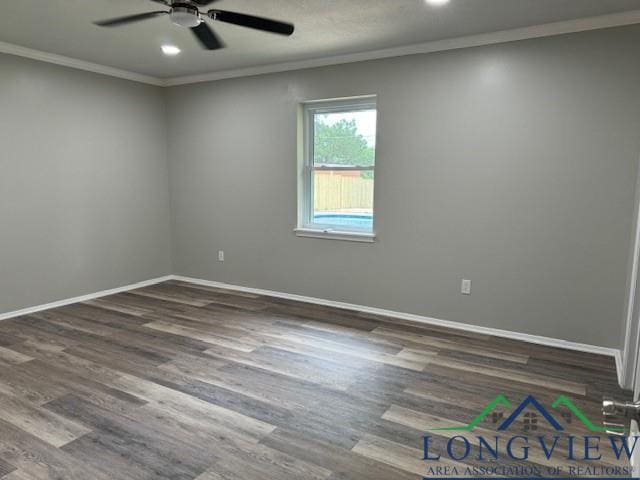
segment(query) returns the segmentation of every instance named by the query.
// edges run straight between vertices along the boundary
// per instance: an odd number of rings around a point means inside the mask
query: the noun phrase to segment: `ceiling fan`
[[[150,0],[169,7],[169,11],[163,10],[143,13],[94,22],[97,26],[108,27],[114,27],[151,19],[168,14],[171,21],[176,25],[190,28],[202,46],[208,50],[216,50],[226,46],[203,19],[206,17],[213,20],[278,34],[289,36],[294,32],[294,25],[289,23],[225,10],[212,9],[202,13],[198,7],[205,7],[219,0]]]

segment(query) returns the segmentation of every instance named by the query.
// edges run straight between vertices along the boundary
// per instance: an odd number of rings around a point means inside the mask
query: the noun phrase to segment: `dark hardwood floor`
[[[443,449],[447,440],[461,432],[432,430],[437,427],[467,423],[499,393],[516,403],[530,393],[548,406],[560,393],[568,396],[589,418],[599,420],[602,393],[622,395],[617,386],[614,361],[610,358],[328,308],[172,281],[146,288],[0,322],[0,477],[4,480],[44,479],[85,480],[119,479],[278,480],[414,480],[427,474],[422,448],[425,431],[433,437],[435,447]],[[574,419],[566,429],[582,436],[584,425]],[[489,417],[477,426],[482,431],[496,430]],[[549,463],[532,452],[528,466]],[[541,422],[538,432],[549,431]]]

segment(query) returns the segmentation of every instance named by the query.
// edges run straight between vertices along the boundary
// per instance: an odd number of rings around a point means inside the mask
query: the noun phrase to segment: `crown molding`
[[[45,62],[100,74],[146,84],[157,86],[164,86],[164,81],[158,78],[103,65],[55,54],[24,47],[4,42],[0,42],[0,53],[8,54]]]
[[[533,26],[441,40],[386,49],[273,64],[163,79],[73,58],[32,49],[0,41],[0,52],[119,78],[161,87],[168,87],[243,77],[359,62],[387,58],[429,53],[525,40],[636,24],[640,23],[640,9],[623,12],[550,23]]]
[[[350,54],[268,65],[215,72],[204,74],[171,78],[165,79],[163,83],[167,87],[242,77],[328,66],[410,55],[422,54],[524,40],[600,29],[630,25],[640,23],[640,9],[624,12],[550,23],[533,26],[441,40],[386,49]]]

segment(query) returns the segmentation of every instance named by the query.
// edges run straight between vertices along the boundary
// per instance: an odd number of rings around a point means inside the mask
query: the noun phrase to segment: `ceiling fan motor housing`
[[[184,3],[173,3],[170,15],[171,21],[176,25],[190,28],[197,27],[202,21],[197,7]]]

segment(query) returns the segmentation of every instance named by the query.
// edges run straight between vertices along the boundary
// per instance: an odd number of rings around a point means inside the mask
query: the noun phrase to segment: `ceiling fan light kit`
[[[199,10],[198,6],[205,7],[219,0],[192,0],[188,1],[150,0],[155,3],[159,3],[169,7],[170,11],[155,11],[115,18],[93,23],[102,27],[116,27],[151,19],[160,16],[169,15],[171,22],[177,26],[190,28],[202,47],[208,50],[216,50],[224,47],[224,44],[204,20],[204,18],[267,32],[288,36],[292,35],[295,28],[293,24],[256,16],[230,11],[213,9],[203,13]]]
[[[202,21],[199,11],[196,6],[186,5],[177,5],[172,8],[170,14],[171,21],[176,25],[191,28],[198,26]]]

